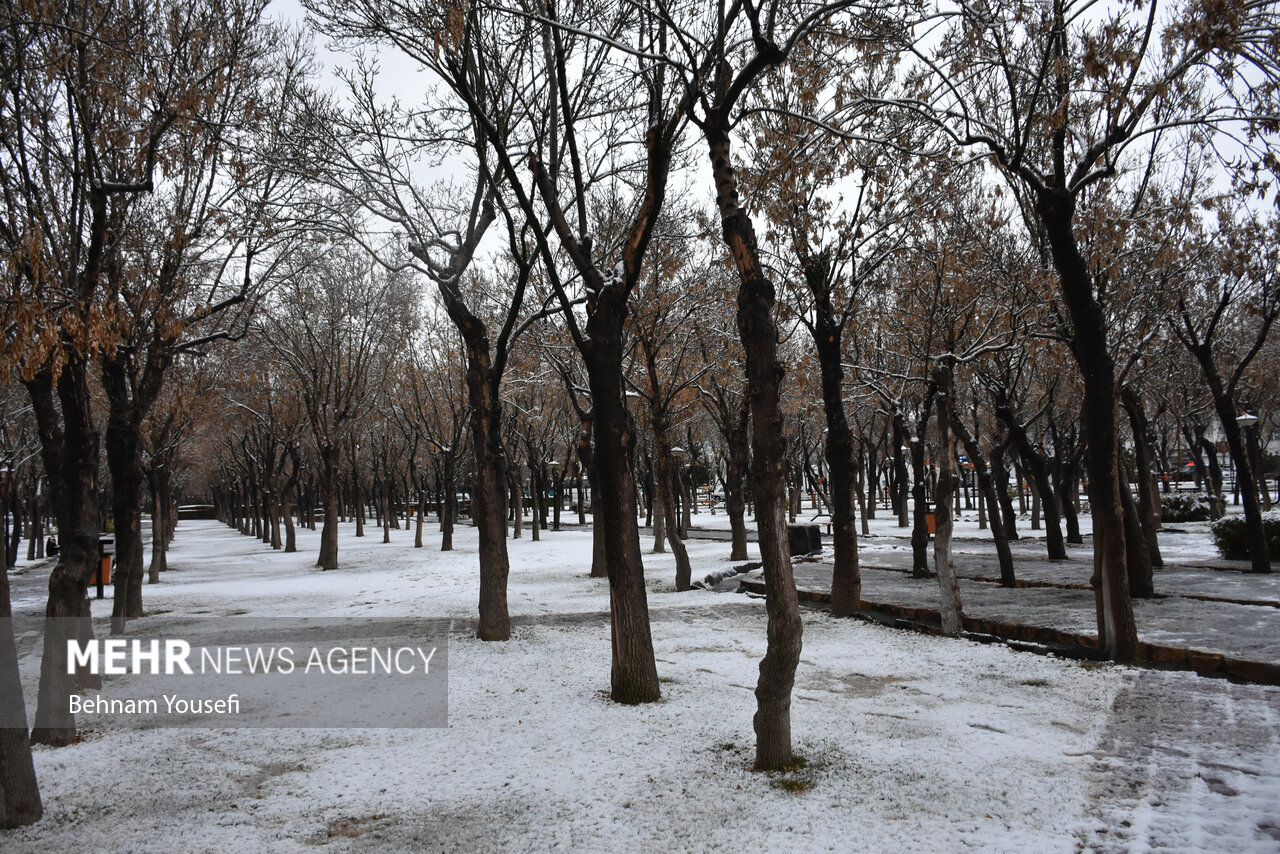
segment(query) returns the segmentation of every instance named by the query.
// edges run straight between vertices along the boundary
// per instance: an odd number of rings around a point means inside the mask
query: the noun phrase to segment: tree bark
[[[1006,399],[1002,395],[996,403],[996,414],[1006,426],[1007,434],[1018,451],[1024,467],[1036,487],[1045,521],[1047,555],[1050,560],[1065,560],[1067,556],[1060,521],[1060,506],[1057,496],[1053,493],[1049,461],[1035,446],[1028,435],[1025,426],[1014,416]]]
[[[1154,483],[1153,460],[1151,445],[1152,432],[1140,398],[1130,388],[1121,392],[1121,399],[1129,418],[1134,439],[1135,461],[1139,496],[1136,510],[1140,527],[1140,533],[1144,540],[1146,552],[1151,568],[1164,566],[1159,547],[1157,532],[1159,525],[1158,516],[1160,499]]]
[[[37,709],[30,742],[60,747],[75,741],[75,721],[69,707],[69,696],[81,685],[99,681],[67,673],[67,640],[93,638],[87,586],[98,565],[98,489],[99,435],[92,419],[92,405],[86,361],[73,356],[56,380],[58,410],[54,400],[55,383],[47,368],[27,383],[40,437],[42,458],[50,481],[50,496],[61,540],[60,557],[50,576]]]
[[[1254,468],[1245,444],[1245,438],[1236,417],[1236,405],[1218,371],[1209,347],[1206,343],[1193,351],[1199,362],[1213,399],[1215,411],[1221,424],[1236,471],[1236,483],[1243,503],[1247,542],[1250,558],[1251,572],[1268,574],[1271,570]]]
[[[323,520],[320,550],[316,566],[324,570],[338,569],[338,564],[339,467],[339,448],[336,443],[326,441],[321,444],[320,449],[321,466],[320,489],[323,508]]]
[[[1036,207],[1046,231],[1063,298],[1069,313],[1073,330],[1072,351],[1084,378],[1082,418],[1088,448],[1088,485],[1094,537],[1094,584],[1100,620],[1098,627],[1100,642],[1114,661],[1134,664],[1138,654],[1138,641],[1127,577],[1123,513],[1119,496],[1117,410],[1117,393],[1114,364],[1108,347],[1106,314],[1093,295],[1093,281],[1089,266],[1079,250],[1073,230],[1075,199],[1067,190],[1052,188],[1041,191]]]
[[[7,573],[0,573],[0,797],[0,827],[9,828],[33,824],[41,818],[43,811],[30,745],[24,696],[21,684],[18,658],[13,628],[10,588]]]
[[[832,585],[832,616],[851,616],[860,608],[861,583],[854,509],[855,498],[853,440],[843,402],[842,331],[836,319],[824,270],[810,268],[806,265],[805,275],[814,298],[816,319],[812,330],[820,368],[822,395],[827,431],[825,453],[828,468],[833,556]]]
[[[737,182],[732,165],[728,118],[722,114],[711,117],[705,128],[724,238],[740,278],[737,321],[745,356],[752,427],[753,487],[760,550],[766,583],[767,647],[756,688],[757,708],[753,722],[757,739],[755,767],[759,770],[782,769],[794,762],[790,723],[791,695],[802,648],[802,629],[786,531],[786,494],[783,420],[780,402],[783,369],[777,358],[777,330],[773,314],[775,295],[772,283],[763,275],[751,220],[739,203]]]
[[[1014,566],[996,493],[996,486],[976,438],[971,435],[953,408],[951,414],[953,425],[964,446],[975,471],[983,503],[992,509],[989,515],[990,532],[996,549],[1000,568],[1001,586],[1011,588],[1016,587],[1016,579]]]
[[[730,560],[747,560],[748,556],[745,517],[745,506],[744,485],[748,469],[749,455],[748,434],[750,419],[750,407],[744,403],[737,419],[731,425],[726,437],[728,457],[727,475],[725,483],[726,512],[729,518],[731,531],[731,549]]]
[[[1131,595],[1136,598],[1153,598],[1155,594],[1154,589],[1151,559],[1147,551],[1139,516],[1130,491],[1130,486],[1125,466],[1121,465],[1118,470],[1120,481],[1120,494],[1125,526],[1126,560],[1126,568]]]
[[[957,480],[954,467],[952,430],[953,412],[952,396],[953,374],[949,365],[944,364],[935,369],[934,381],[937,386],[937,423],[939,439],[938,456],[938,479],[935,495],[935,523],[934,562],[940,590],[940,613],[943,633],[949,636],[957,636],[961,630],[963,613],[958,580],[951,557],[952,517],[952,506]]]
[[[633,461],[635,434],[625,403],[623,380],[623,327],[626,315],[625,296],[611,289],[599,297],[586,322],[587,348],[582,352],[593,408],[593,462],[599,488],[593,488],[593,511],[602,518],[606,569],[610,581],[612,632],[611,698],[616,702],[633,704],[657,701],[660,697],[649,619],[640,545]]]

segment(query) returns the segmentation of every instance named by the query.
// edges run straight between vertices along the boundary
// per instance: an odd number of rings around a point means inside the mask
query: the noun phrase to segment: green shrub
[[[1212,503],[1207,495],[1201,492],[1177,492],[1162,496],[1161,507],[1161,522],[1187,522],[1208,521],[1212,519],[1213,508]]]
[[[1216,545],[1223,558],[1234,560],[1248,560],[1250,556],[1246,541],[1245,519],[1241,516],[1224,516],[1211,526]],[[1262,515],[1269,557],[1273,563],[1280,559],[1280,512],[1273,511]]]

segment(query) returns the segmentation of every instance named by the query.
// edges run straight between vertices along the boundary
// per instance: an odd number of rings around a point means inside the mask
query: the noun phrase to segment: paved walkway
[[[1156,598],[1133,603],[1141,642],[1177,647],[1280,666],[1280,574],[1256,575],[1243,572],[1245,562],[1189,559],[1169,562],[1155,573]],[[1048,561],[1041,554],[1044,545],[1034,542],[1015,543],[1015,571],[1019,581],[1031,586],[1000,588],[998,562],[989,540],[961,539],[954,542],[953,557],[960,581],[962,603],[966,617],[1034,626],[1082,635],[1096,635],[1096,615],[1093,591],[1088,587],[1093,564],[1091,545],[1071,546],[1066,561]],[[937,608],[940,596],[936,579],[911,578],[912,555],[909,544],[899,538],[868,538],[860,542],[863,599],[908,609]],[[795,562],[796,588],[820,595],[830,593],[832,564],[829,545],[820,560],[802,559]],[[736,590],[742,580],[758,587],[760,570],[723,581],[715,587],[719,590]]]

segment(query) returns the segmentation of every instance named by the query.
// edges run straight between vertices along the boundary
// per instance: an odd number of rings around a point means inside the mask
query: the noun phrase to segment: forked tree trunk
[[[996,549],[1000,568],[1001,586],[1011,588],[1016,586],[1016,577],[1010,548],[1005,534],[1003,521],[995,491],[996,487],[990,471],[976,439],[967,429],[953,408],[952,413],[952,424],[961,440],[974,467],[981,495],[980,507],[984,505],[993,509],[989,515],[990,532]]]
[[[677,515],[674,493],[675,468],[666,426],[665,413],[651,412],[651,430],[656,445],[655,462],[655,512],[660,520],[669,522],[665,525],[666,540],[671,547],[675,562],[675,589],[680,592],[691,590],[692,572],[687,550],[676,523]],[[655,537],[659,526],[655,522]],[[651,371],[656,372],[656,367],[651,367]],[[655,551],[659,550],[655,543]]]
[[[61,539],[61,553],[50,577],[36,715],[30,742],[61,747],[76,740],[76,729],[68,698],[79,687],[101,682],[68,671],[67,640],[91,640],[92,632],[87,586],[98,564],[98,489],[99,436],[92,419],[92,405],[86,362],[73,356],[56,381],[57,405],[54,400],[54,381],[46,370],[27,383],[40,438],[42,459],[50,480],[50,497]]]
[[[893,496],[899,529],[910,527],[908,497],[910,476],[908,472],[907,455],[904,451],[904,445],[909,440],[903,417],[899,414],[893,416],[893,465],[894,481]]]
[[[1221,378],[1208,347],[1204,345],[1195,352],[1213,398],[1215,411],[1222,426],[1229,450],[1236,467],[1236,482],[1243,504],[1247,544],[1252,572],[1268,574],[1271,570],[1255,472],[1241,427],[1236,419],[1236,405]]]
[[[996,404],[996,414],[1006,426],[1011,441],[1018,451],[1026,473],[1034,483],[1035,489],[1033,500],[1037,500],[1044,515],[1047,555],[1050,560],[1065,560],[1067,556],[1060,521],[1060,503],[1053,491],[1050,473],[1050,462],[1035,446],[1028,435],[1024,426],[1017,420],[1006,401],[1002,397]]]
[[[1119,465],[1118,472],[1120,483],[1120,494],[1125,528],[1126,558],[1126,568],[1130,590],[1133,598],[1154,598],[1153,567],[1146,545],[1136,506],[1131,494],[1128,476],[1124,465]]]

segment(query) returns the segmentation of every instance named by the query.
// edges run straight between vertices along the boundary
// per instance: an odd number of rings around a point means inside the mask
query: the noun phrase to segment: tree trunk
[[[816,322],[812,330],[819,362],[823,402],[827,431],[825,454],[828,468],[833,556],[831,612],[833,616],[850,616],[859,610],[861,589],[854,507],[854,474],[853,439],[843,405],[843,379],[841,331],[831,303],[825,271],[806,269],[806,277],[815,300]]]
[[[612,624],[611,698],[617,702],[631,704],[657,701],[660,697],[650,626],[639,537],[637,493],[633,471],[634,429],[625,404],[623,380],[623,327],[626,315],[625,297],[612,290],[599,296],[586,325],[588,347],[581,353],[586,366],[593,411],[593,460],[599,488],[593,489],[593,511],[602,517],[606,564],[610,585]]]
[[[440,522],[441,542],[440,551],[453,551],[453,539],[458,511],[458,505],[456,483],[456,463],[451,449],[445,456],[442,466],[442,482],[443,486],[442,507]],[[503,541],[505,546],[505,531]]]
[[[1151,560],[1147,550],[1137,510],[1130,491],[1130,486],[1125,466],[1121,465],[1118,470],[1120,481],[1120,495],[1124,517],[1126,552],[1126,568],[1131,596],[1147,599],[1155,597]]]
[[[283,496],[281,513],[285,529],[285,539],[283,551],[288,554],[297,552],[295,525],[293,516],[294,510],[294,495],[297,487],[287,487]]]
[[[747,560],[748,555],[745,519],[745,504],[744,487],[748,466],[749,449],[748,444],[748,433],[750,413],[749,407],[744,402],[737,421],[731,427],[727,436],[728,466],[725,488],[726,512],[729,518],[731,531],[731,549],[730,560]]]
[[[160,573],[167,570],[167,553],[168,543],[165,534],[168,527],[168,516],[171,511],[169,499],[169,472],[167,460],[153,461],[149,479],[153,500],[152,533],[152,553],[148,573],[148,582],[153,583],[160,581]]]
[[[323,510],[323,524],[321,532],[321,546],[316,566],[324,570],[338,569],[338,536],[339,496],[338,492],[339,466],[339,447],[333,442],[323,442],[320,447],[321,467],[320,487]]]
[[[1018,451],[1026,473],[1034,483],[1044,517],[1045,523],[1047,555],[1050,560],[1065,560],[1067,556],[1061,528],[1059,511],[1060,505],[1052,489],[1049,460],[1035,446],[1028,435],[1024,426],[1016,419],[1003,396],[996,404],[996,414],[1005,425],[1010,439]]]
[[[472,411],[470,422],[475,462],[470,508],[477,528],[480,570],[479,619],[477,638],[489,641],[505,641],[511,637],[507,595],[509,562],[506,539],[506,461],[501,439],[501,403],[498,393],[499,374],[492,367],[487,336],[476,320],[476,328],[468,327],[464,329],[468,361],[466,375],[468,398]]]
[[[953,374],[951,368],[944,364],[934,371],[934,380],[938,387],[937,403],[938,453],[938,478],[935,496],[935,524],[934,563],[940,590],[940,608],[942,631],[949,636],[957,636],[962,628],[962,606],[958,581],[951,556],[952,520],[952,505],[957,481],[953,457],[952,418],[953,414],[952,399]]]
[[[57,405],[54,400],[54,381],[46,369],[26,383],[32,402],[40,438],[42,458],[50,483],[50,499],[61,541],[60,557],[50,576],[37,707],[31,743],[61,746],[72,743],[77,735],[68,699],[78,686],[100,681],[68,673],[67,640],[93,638],[87,586],[98,565],[98,489],[99,435],[92,421],[92,406],[86,362],[73,356],[56,380]]]
[[[990,532],[996,549],[1000,568],[1001,586],[1011,588],[1016,587],[1016,577],[1012,558],[996,493],[996,486],[976,438],[970,434],[954,409],[951,413],[953,425],[964,446],[975,471],[981,493],[980,508],[983,504],[993,509],[989,514]]]
[[[724,239],[740,278],[737,321],[745,358],[752,426],[753,488],[760,550],[766,586],[767,650],[760,666],[756,690],[757,708],[753,722],[757,740],[755,766],[757,770],[783,769],[794,762],[790,724],[791,694],[802,648],[802,629],[787,537],[784,430],[780,400],[783,369],[777,358],[777,330],[774,318],[775,293],[772,283],[763,275],[751,219],[740,207],[736,177],[733,170],[727,116],[714,116],[705,127]]]
[[[28,734],[26,710],[13,628],[10,588],[7,573],[0,573],[0,797],[0,827],[9,828],[33,824],[41,818],[43,812]]]
[[[142,617],[143,544],[141,530],[141,507],[144,476],[137,425],[112,401],[105,439],[107,461],[111,475],[115,549],[113,579],[114,590],[111,623],[111,634],[122,634],[128,620]]]
[[[894,421],[893,470],[895,483],[894,496],[899,528],[910,527],[908,497],[910,477],[908,471],[906,448],[908,437],[903,417],[899,414],[895,414]]]
[[[912,578],[928,578],[930,574],[927,555],[928,537],[927,515],[929,510],[924,459],[924,442],[917,434],[910,445],[913,479],[911,490],[913,514],[913,524],[911,540],[913,561]],[[923,435],[927,417],[927,413],[918,432]]]
[[[1158,516],[1160,499],[1154,483],[1153,464],[1151,445],[1152,432],[1140,399],[1133,391],[1127,389],[1122,392],[1121,399],[1129,417],[1134,439],[1136,474],[1138,482],[1139,499],[1136,511],[1149,562],[1151,567],[1163,567],[1163,560],[1159,548],[1157,532],[1159,525]],[[1134,590],[1134,596],[1140,595]]]
[[[1236,468],[1236,483],[1243,502],[1247,544],[1250,556],[1251,572],[1267,574],[1271,571],[1255,473],[1240,425],[1236,419],[1236,405],[1219,374],[1210,349],[1205,344],[1193,352],[1199,362],[1213,398],[1215,411],[1221,423],[1231,456]]]
[[[1008,487],[1009,470],[1004,461],[1007,448],[1007,436],[998,441],[993,441],[991,449],[991,465],[996,493],[997,502],[992,511],[993,515],[997,513],[1001,515],[1006,540],[1011,541],[1020,539],[1016,529],[1016,516]]]
[[[1073,230],[1075,200],[1067,191],[1054,188],[1043,191],[1037,200],[1037,211],[1046,229],[1063,297],[1073,325],[1072,351],[1084,378],[1082,421],[1088,448],[1088,485],[1094,537],[1095,588],[1099,614],[1099,639],[1114,661],[1134,664],[1138,656],[1137,635],[1127,577],[1123,513],[1119,497],[1117,410],[1117,395],[1114,364],[1108,347],[1106,314],[1093,295],[1093,281],[1088,264],[1080,253]]]
[[[691,590],[692,572],[687,551],[675,522],[678,518],[674,493],[676,474],[664,413],[651,412],[652,423],[651,427],[656,447],[655,464],[656,497],[660,506],[662,519],[671,520],[666,526],[666,537],[676,561],[675,584],[677,592]]]

